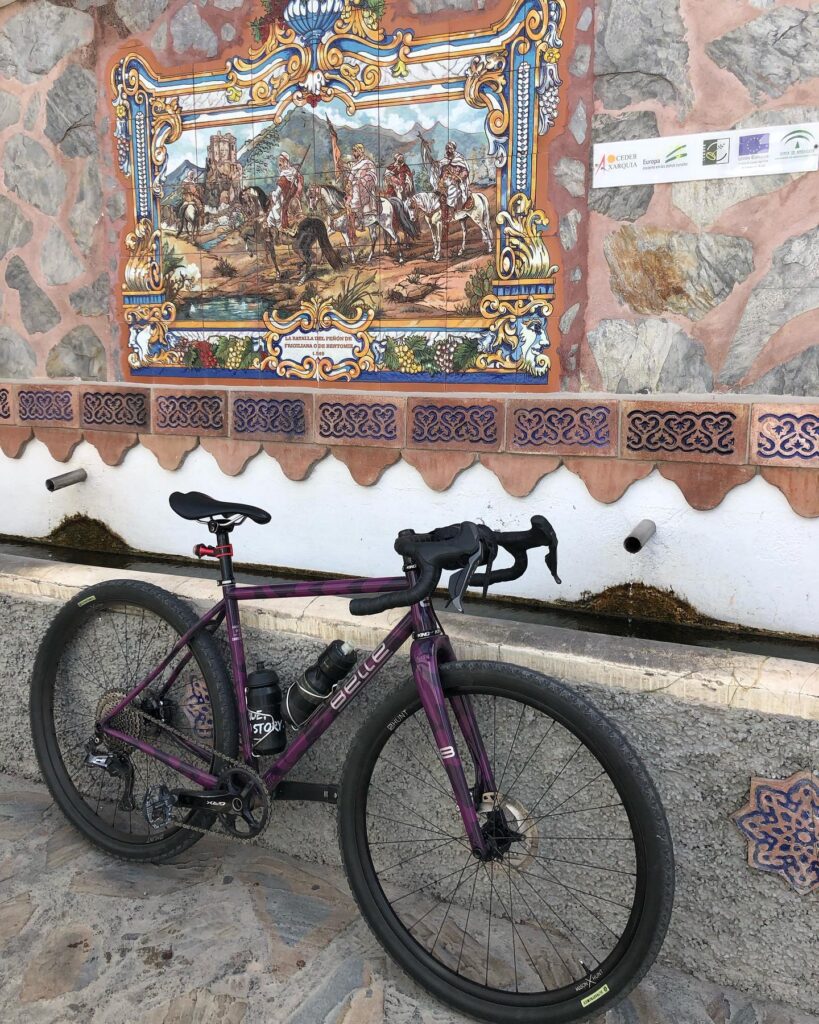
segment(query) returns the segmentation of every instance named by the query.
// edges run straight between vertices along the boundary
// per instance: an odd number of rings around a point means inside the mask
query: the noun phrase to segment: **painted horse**
[[[318,217],[310,216],[302,218],[293,230],[284,229],[282,225],[282,192],[277,188],[268,195],[260,186],[250,186],[242,190],[241,198],[247,226],[242,232],[248,252],[264,250],[273,264],[277,278],[282,276],[276,257],[276,245],[281,243],[283,237],[290,241],[294,250],[304,263],[299,283],[304,283],[314,272],[313,248],[317,245],[322,255],[333,269],[340,270],[344,264],[330,240],[325,222]]]

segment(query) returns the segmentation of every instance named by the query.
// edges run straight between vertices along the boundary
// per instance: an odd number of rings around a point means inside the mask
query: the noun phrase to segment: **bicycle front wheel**
[[[466,742],[457,727],[452,698],[462,698],[471,703],[495,778],[496,793],[474,792],[479,822],[495,848],[492,860],[474,857],[413,680],[389,697],[363,726],[350,751],[339,801],[340,846],[349,881],[362,913],[387,951],[418,982],[455,1009],[496,1024],[539,1024],[578,1021],[607,1010],[626,995],[647,971],[662,944],[672,909],[674,871],[671,838],[659,797],[642,763],[619,731],[584,698],[556,681],[525,669],[493,663],[467,662],[441,666],[441,676],[461,757],[469,764]]]

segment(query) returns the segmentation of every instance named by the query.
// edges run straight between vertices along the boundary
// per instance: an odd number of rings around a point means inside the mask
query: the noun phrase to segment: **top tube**
[[[400,577],[323,580],[255,586],[251,585],[243,586],[232,585],[224,587],[224,596],[233,600],[252,600],[320,596],[339,596],[394,592],[407,589],[409,584],[405,575]]]

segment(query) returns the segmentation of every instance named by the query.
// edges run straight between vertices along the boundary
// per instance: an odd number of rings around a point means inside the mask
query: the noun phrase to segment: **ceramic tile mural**
[[[538,190],[537,162],[546,160],[546,137],[556,118],[565,5],[563,0],[512,0],[505,18],[480,30],[425,36],[422,17],[389,35],[379,25],[384,4],[373,0],[290,0],[251,24],[259,47],[175,78],[159,73],[137,52],[118,60],[111,72],[119,168],[130,181],[131,226],[123,240],[122,284],[125,364],[130,376],[453,384],[534,384],[556,389],[558,374],[550,344],[550,318],[558,270],[549,251],[555,244]]]

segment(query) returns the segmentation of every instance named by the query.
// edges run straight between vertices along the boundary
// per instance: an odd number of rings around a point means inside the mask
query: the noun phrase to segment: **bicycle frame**
[[[406,641],[413,636],[410,652],[411,666],[421,700],[473,850],[479,856],[486,853],[486,843],[478,821],[473,790],[469,786],[447,711],[438,666],[457,659],[428,599],[411,607],[372,653],[360,662],[319,706],[262,776],[269,791],[274,789]],[[230,554],[221,557],[223,597],[179,640],[167,656],[114,707],[99,724],[103,733],[127,744],[160,761],[206,790],[218,788],[218,777],[140,739],[121,732],[108,723],[166,670],[173,660],[199,631],[217,628],[226,621],[236,703],[239,716],[241,757],[251,767],[255,766],[246,698],[247,673],[239,610],[239,601],[314,596],[346,596],[401,591],[416,582],[415,566],[405,565],[405,577],[322,581],[256,586],[236,586]],[[495,792],[494,776],[469,697],[453,697],[450,701],[476,772],[475,793]],[[176,738],[201,761],[211,762],[214,752],[198,746],[193,740]],[[189,651],[174,669],[159,693],[167,692],[193,654]]]

